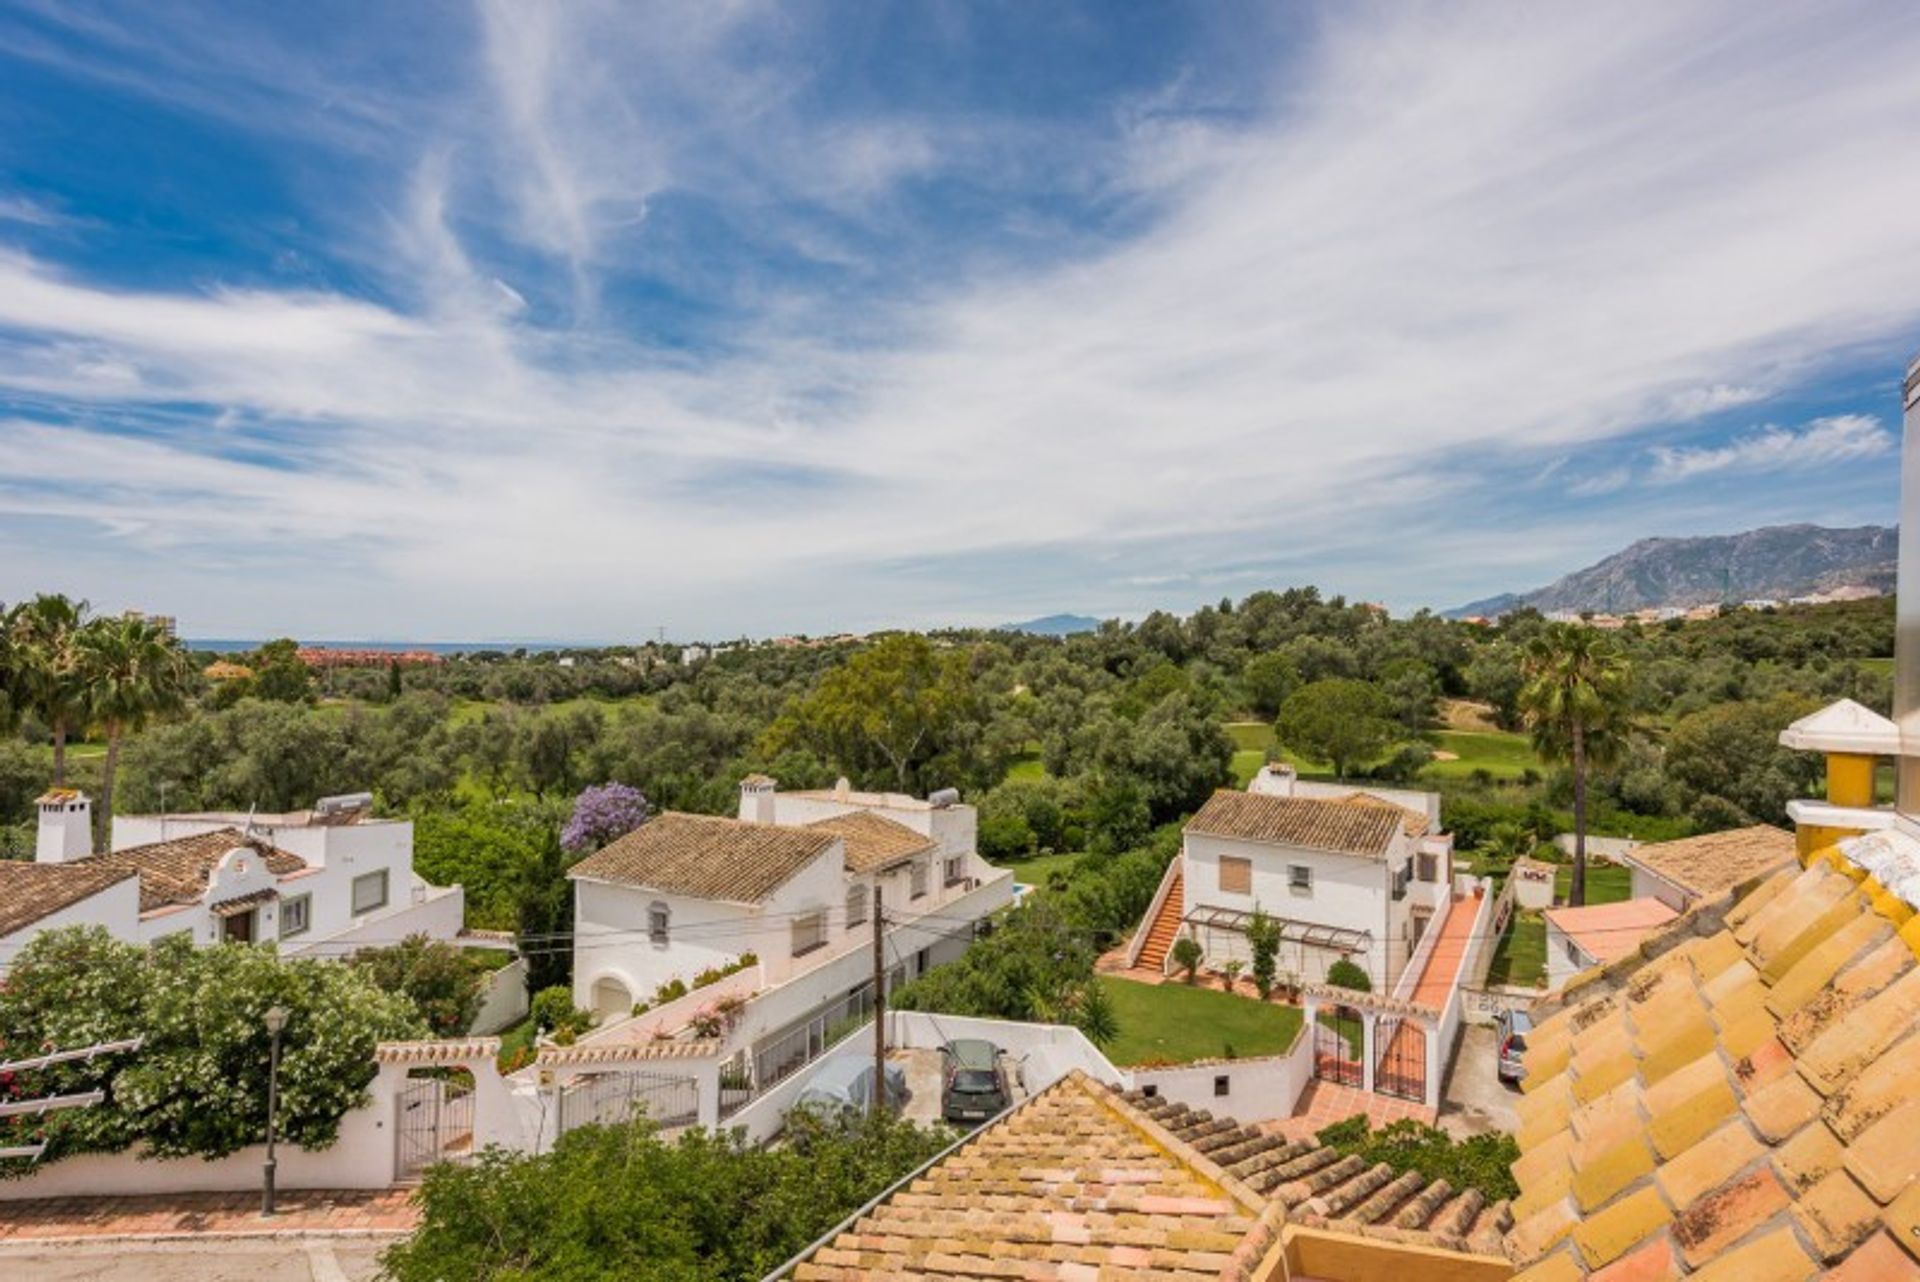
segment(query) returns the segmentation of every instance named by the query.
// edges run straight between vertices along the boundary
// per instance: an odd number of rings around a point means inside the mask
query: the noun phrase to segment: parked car
[[[1525,1076],[1524,1055],[1527,1048],[1526,1039],[1532,1028],[1530,1016],[1524,1011],[1515,1009],[1501,1012],[1495,1021],[1498,1040],[1498,1077],[1504,1082],[1518,1084]]]
[[[1000,1063],[1001,1053],[997,1045],[983,1039],[960,1039],[948,1043],[943,1049],[942,1115],[946,1120],[956,1122],[983,1122],[1004,1110],[1011,1102],[1012,1096],[1007,1077]]]
[[[873,1095],[874,1065],[872,1057],[857,1055],[840,1055],[822,1062],[796,1097],[793,1108],[811,1111],[824,1118],[833,1118],[865,1111],[870,1108]],[[886,1067],[883,1090],[887,1107],[896,1114],[903,1109],[909,1096],[905,1072],[899,1065],[889,1063]]]

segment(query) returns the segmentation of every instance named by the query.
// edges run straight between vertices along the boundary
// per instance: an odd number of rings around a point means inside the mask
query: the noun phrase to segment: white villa
[[[118,939],[141,943],[184,934],[197,943],[277,941],[283,954],[334,953],[391,943],[415,934],[451,940],[462,928],[464,897],[461,887],[432,887],[412,872],[412,822],[371,818],[370,795],[324,798],[313,809],[278,816],[204,813],[114,817],[108,853],[91,854],[91,799],[74,789],[59,789],[40,797],[35,862],[0,862],[0,966],[41,930],[78,924],[101,925]]]
[[[1439,796],[1430,793],[1303,781],[1286,765],[1267,765],[1244,791],[1218,790],[1186,826],[1181,857],[1174,862],[1135,943],[1129,964],[1165,970],[1174,940],[1184,932],[1201,942],[1209,968],[1231,959],[1250,960],[1244,930],[1256,907],[1278,922],[1282,932],[1280,967],[1304,984],[1324,982],[1329,966],[1344,957],[1365,969],[1377,993],[1394,992],[1435,916],[1446,917],[1452,894],[1452,837],[1439,831]]]
[[[838,992],[867,978],[876,887],[892,938],[914,919],[938,915],[938,930],[916,932],[910,946],[888,963],[909,978],[964,951],[974,923],[1011,901],[1012,875],[985,862],[975,851],[976,812],[950,790],[927,798],[853,791],[844,779],[832,790],[781,793],[773,779],[757,775],[742,780],[738,819],[667,812],[583,860],[568,873],[575,887],[575,1002],[608,1020],[626,1015],[676,980],[690,987],[703,974],[734,968],[754,970],[754,990],[764,993],[831,966]]]

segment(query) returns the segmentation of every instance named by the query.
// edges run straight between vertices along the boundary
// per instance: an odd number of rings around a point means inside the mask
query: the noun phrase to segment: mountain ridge
[[[1887,594],[1893,590],[1897,553],[1897,527],[1872,525],[1834,528],[1804,523],[1764,527],[1729,535],[1642,538],[1610,556],[1537,589],[1483,598],[1444,612],[1449,617],[1493,616],[1528,606],[1548,612],[1624,612],[1652,608],[1679,608],[1755,599],[1783,599],[1849,587],[1870,588]]]

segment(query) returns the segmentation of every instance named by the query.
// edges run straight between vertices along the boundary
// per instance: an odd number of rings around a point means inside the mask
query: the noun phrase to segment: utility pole
[[[872,1115],[876,1120],[883,1114],[885,1107],[886,1034],[885,1029],[886,1002],[884,948],[883,894],[881,886],[876,883],[873,893],[873,963],[875,1055],[871,1107]]]

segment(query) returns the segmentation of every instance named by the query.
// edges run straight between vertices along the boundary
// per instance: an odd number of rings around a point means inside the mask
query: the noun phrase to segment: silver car
[[[1518,1084],[1526,1075],[1524,1057],[1527,1046],[1527,1037],[1532,1028],[1530,1016],[1524,1011],[1515,1009],[1501,1012],[1496,1021],[1498,1040],[1497,1074],[1503,1082]]]

